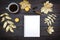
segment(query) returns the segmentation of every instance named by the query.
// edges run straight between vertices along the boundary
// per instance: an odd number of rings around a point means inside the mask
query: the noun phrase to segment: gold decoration
[[[0,17],[2,17],[1,23],[2,22],[4,22],[3,26],[4,30],[6,27],[6,31],[7,33],[10,29],[10,32],[14,32],[13,29],[13,28],[17,28],[16,27],[12,21],[11,20],[11,16],[10,18],[8,13],[3,13],[5,14],[1,14]]]
[[[5,19],[9,19],[10,20],[11,19],[7,13],[3,13],[5,14],[1,14],[0,17],[2,17],[2,18],[1,22],[5,21]],[[3,18],[3,16],[4,16],[4,17]]]
[[[52,14],[50,16],[50,14],[47,16],[48,17],[44,19],[45,23],[49,26],[47,30],[48,33],[51,34],[53,34],[51,33],[55,31],[54,30],[52,26],[52,23],[53,25],[55,18],[56,20],[56,15]]]
[[[54,30],[53,27],[49,26],[47,30],[48,33],[51,34],[55,31]]]
[[[27,1],[25,0],[19,3],[21,5],[21,9],[25,9],[23,10],[28,11],[31,9],[31,4]]]
[[[44,19],[45,23],[49,26],[53,25],[51,24],[54,23],[55,18],[56,20],[56,15],[52,14],[53,15],[48,15],[47,18]]]
[[[53,4],[51,3],[48,2],[50,1],[45,1],[47,2],[43,4],[45,5],[41,8],[41,12],[45,12],[43,13],[48,14],[48,12],[52,12],[53,10],[52,11]]]
[[[13,28],[17,28],[16,27],[13,22],[8,20],[9,21],[5,21],[5,24],[4,22],[3,28],[6,28],[6,32],[8,32],[10,29],[11,32],[15,32],[13,30]],[[11,30],[12,30],[13,31],[11,31]]]
[[[31,9],[29,7],[25,7],[25,11],[27,12]]]
[[[19,18],[15,18],[15,22],[19,22]]]

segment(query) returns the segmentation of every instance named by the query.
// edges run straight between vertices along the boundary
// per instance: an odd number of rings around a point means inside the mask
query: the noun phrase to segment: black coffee
[[[12,4],[9,9],[11,9],[9,10],[13,12],[17,10],[17,5],[13,4]]]

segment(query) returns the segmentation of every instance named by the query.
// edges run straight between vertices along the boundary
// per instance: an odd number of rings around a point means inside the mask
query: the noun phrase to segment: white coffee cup
[[[8,7],[5,8],[11,13],[17,13],[19,10],[19,5],[17,3],[13,2],[9,4]],[[10,8],[13,4],[14,5],[17,7],[16,11],[11,11]],[[13,9],[13,8],[12,7],[12,9]]]

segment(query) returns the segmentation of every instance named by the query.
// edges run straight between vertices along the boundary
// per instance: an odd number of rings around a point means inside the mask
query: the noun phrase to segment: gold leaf
[[[49,25],[49,21],[48,20],[50,19],[45,18],[45,24],[46,22],[48,26]]]
[[[44,19],[45,23],[47,23],[48,27],[49,26],[53,25],[51,24],[54,23],[54,19],[56,19],[55,16],[51,15],[48,15],[47,18]]]
[[[0,15],[1,17],[5,15],[3,14]]]
[[[10,28],[9,24],[6,28],[6,31],[7,33]]]
[[[8,16],[4,17],[7,19],[12,19]]]
[[[9,29],[11,30],[9,31],[14,32],[12,28]]]
[[[27,6],[30,10],[31,6],[31,4],[27,1],[23,1],[19,3],[21,5],[21,9],[25,9]]]
[[[54,19],[57,19],[52,15],[48,15]]]
[[[51,34],[53,33],[51,32],[55,32],[54,31],[53,27],[49,26],[47,30],[48,33]]]
[[[15,24],[13,22],[8,20],[7,22],[10,24]]]
[[[51,17],[47,16],[50,20],[54,23],[53,19]]]
[[[8,13],[4,13],[4,15],[8,16],[9,14]]]
[[[5,15],[8,16],[8,13],[4,13],[0,15],[1,17]]]
[[[1,21],[1,22],[5,21],[5,20],[4,16]]]
[[[5,28],[7,26],[7,22],[4,22],[3,28]]]
[[[52,10],[53,4],[51,3],[48,2],[50,1],[45,1],[47,2],[43,4],[45,5],[41,8],[41,12],[45,12],[43,13],[48,14],[48,12],[52,12]]]
[[[11,24],[10,26],[13,28],[16,28],[16,26]]]

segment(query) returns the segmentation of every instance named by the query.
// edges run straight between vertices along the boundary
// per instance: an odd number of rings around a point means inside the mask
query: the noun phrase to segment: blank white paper
[[[24,37],[40,37],[40,15],[24,15]]]

